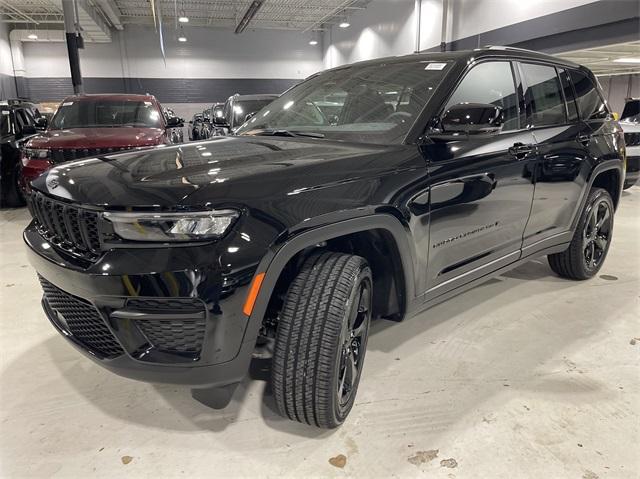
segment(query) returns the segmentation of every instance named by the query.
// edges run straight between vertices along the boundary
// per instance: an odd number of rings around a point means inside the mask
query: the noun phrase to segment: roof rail
[[[540,52],[537,52],[532,50],[515,47],[508,46],[492,45],[487,45],[476,49],[474,50],[497,50],[518,51],[523,52],[536,53],[540,54]]]

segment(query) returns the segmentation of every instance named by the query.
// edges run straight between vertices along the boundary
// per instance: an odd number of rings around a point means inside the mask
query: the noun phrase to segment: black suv
[[[0,206],[9,207],[24,206],[24,200],[19,183],[21,171],[21,155],[23,144],[32,136],[36,134],[38,129],[44,129],[46,125],[46,119],[42,117],[34,104],[28,100],[17,99],[0,101]]]
[[[23,234],[44,290],[43,308],[54,326],[84,354],[111,371],[130,378],[190,386],[196,399],[213,406],[223,406],[248,370],[252,355],[270,356],[274,398],[283,416],[320,427],[335,427],[344,421],[353,405],[363,365],[371,318],[402,320],[524,262],[547,254],[552,271],[563,277],[582,281],[595,275],[606,258],[623,181],[624,141],[619,126],[611,117],[591,71],[547,55],[507,48],[490,48],[471,51],[422,54],[376,60],[341,67],[312,76],[265,107],[239,129],[236,136],[197,143],[93,158],[57,165],[34,182],[30,205],[34,218]]]

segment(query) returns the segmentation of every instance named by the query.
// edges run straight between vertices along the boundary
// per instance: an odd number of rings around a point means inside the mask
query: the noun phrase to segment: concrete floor
[[[404,323],[375,323],[356,405],[344,427],[334,431],[319,430],[284,420],[276,413],[259,365],[236,393],[232,404],[223,411],[210,410],[191,399],[189,390],[130,381],[108,373],[80,355],[51,328],[40,308],[40,290],[33,271],[27,264],[19,232],[28,221],[25,210],[0,211],[0,407],[0,476],[5,477],[276,477],[280,476],[486,478],[639,478],[640,445],[640,187],[625,193],[617,216],[612,248],[600,276],[588,282],[570,282],[554,277],[544,260],[531,262]],[[342,453],[347,461],[342,469],[329,461]]]

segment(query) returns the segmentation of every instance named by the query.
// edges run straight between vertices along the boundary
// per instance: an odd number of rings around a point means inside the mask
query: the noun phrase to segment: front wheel
[[[606,257],[612,239],[614,214],[614,206],[611,197],[607,191],[601,188],[593,188],[590,192],[572,240],[568,249],[560,253],[549,255],[548,259],[551,269],[559,275],[570,279],[583,280],[593,277],[600,269]]]
[[[343,422],[353,406],[363,366],[371,317],[372,291],[372,277],[370,269],[364,257],[332,252],[315,253],[306,259],[287,292],[277,328],[276,340],[272,366],[272,384],[275,400],[281,414],[293,420],[325,428],[335,428]]]

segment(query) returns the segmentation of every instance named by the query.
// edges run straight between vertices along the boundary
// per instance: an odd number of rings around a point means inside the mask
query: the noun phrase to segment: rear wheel
[[[568,249],[561,253],[549,255],[548,259],[551,269],[561,276],[571,279],[582,280],[591,278],[599,271],[606,257],[611,242],[613,229],[614,206],[610,194],[602,188],[593,188],[590,193],[573,238]]]
[[[325,428],[335,428],[345,420],[354,403],[363,365],[371,317],[372,283],[371,271],[365,259],[361,257],[342,253],[322,252],[310,256],[305,262],[289,288],[278,323],[272,367],[272,383],[275,400],[281,414],[293,420]]]

